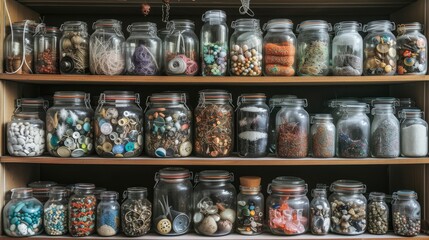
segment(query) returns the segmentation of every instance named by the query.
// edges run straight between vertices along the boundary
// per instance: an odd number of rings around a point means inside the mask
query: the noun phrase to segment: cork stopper
[[[246,187],[259,187],[261,183],[261,177],[255,176],[244,176],[240,177],[240,185]]]

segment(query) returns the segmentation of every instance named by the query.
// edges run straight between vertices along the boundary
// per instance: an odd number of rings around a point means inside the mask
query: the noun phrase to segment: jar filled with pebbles
[[[51,188],[49,192],[49,200],[45,203],[44,208],[44,228],[47,235],[56,236],[65,235],[68,231],[68,198],[67,200],[68,194],[67,189],[63,187],[56,186]]]
[[[55,74],[59,73],[59,42],[61,31],[56,27],[51,26],[47,26],[44,24],[40,24],[36,29],[36,33],[34,39],[34,51],[35,69],[35,73],[40,74]]]
[[[372,156],[375,157],[392,158],[400,156],[400,127],[398,119],[394,115],[394,106],[391,104],[376,104],[372,110],[372,114],[375,115],[371,125],[371,146]]]
[[[388,233],[389,215],[389,208],[385,200],[385,194],[378,192],[371,192],[369,196],[368,206],[367,210],[368,218],[367,229],[369,233],[374,234],[380,235]]]
[[[310,229],[312,234],[319,235],[327,235],[330,229],[331,219],[331,210],[330,205],[327,198],[327,194],[326,185],[319,185],[314,189],[312,191],[312,195],[313,199],[310,204]]]
[[[237,196],[237,220],[236,231],[243,235],[257,235],[263,233],[264,215],[264,197],[261,191],[261,178],[254,176],[241,176],[240,179],[240,192]]]
[[[318,158],[330,158],[335,156],[335,132],[336,134],[335,126],[333,122],[332,114],[315,114],[311,119],[312,125],[310,131],[311,132],[310,141],[312,149],[312,156]]]
[[[420,233],[421,225],[421,208],[419,203],[417,200],[417,193],[413,191],[407,190],[401,190],[394,193],[393,196],[394,201],[392,205],[392,213],[393,229],[395,234],[402,236],[416,236]]]
[[[100,196],[101,201],[98,203],[97,210],[97,231],[98,235],[105,237],[112,236],[118,234],[120,227],[120,206],[118,202],[117,203],[118,197],[118,193],[114,191],[103,191]]]
[[[419,110],[407,111],[403,110],[400,115],[404,119],[401,123],[401,155],[405,157],[425,157],[428,153],[428,126],[427,122],[423,118],[423,112]]]
[[[152,206],[151,202],[147,198],[147,188],[143,187],[130,187],[123,193],[124,201],[121,206],[121,219],[122,231],[125,236],[130,237],[137,237],[142,236],[148,233],[151,227],[152,210]]]
[[[63,74],[84,74],[89,73],[89,37],[86,23],[81,21],[68,21],[62,24],[60,29],[63,33],[59,43],[60,47],[60,72]]]
[[[423,26],[417,22],[402,24],[397,27],[398,36],[397,40],[398,62],[397,73],[400,75],[406,74],[415,75],[422,75],[426,74],[427,68],[427,41],[426,37],[422,34]]]
[[[68,224],[69,232],[72,237],[83,237],[88,236],[96,232],[96,204],[97,202],[94,193],[95,185],[88,183],[79,183],[75,185],[73,190],[74,194],[70,197],[69,201],[68,210]]]

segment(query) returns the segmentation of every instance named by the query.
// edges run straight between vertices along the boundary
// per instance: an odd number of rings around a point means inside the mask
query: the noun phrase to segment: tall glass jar
[[[91,155],[93,148],[93,143],[92,120],[94,113],[89,104],[90,96],[89,94],[83,92],[71,91],[59,91],[54,93],[54,105],[48,109],[46,119],[47,141],[47,149],[52,156],[61,157],[81,157]]]
[[[156,173],[155,178],[156,183],[154,187],[154,204],[153,215],[153,221],[155,226],[155,230],[158,234],[172,236],[182,235],[188,232],[190,228],[192,216],[192,201],[193,187],[191,182],[192,174],[189,170],[182,168],[175,168],[171,167],[169,168],[165,168]]]
[[[310,225],[311,233],[317,235],[327,235],[330,229],[331,219],[331,210],[329,202],[327,198],[327,194],[326,185],[319,185],[314,189],[312,191],[312,195],[313,199],[310,204]]]
[[[240,157],[263,157],[267,155],[269,114],[269,108],[266,102],[266,97],[264,93],[243,93],[237,100],[238,145],[238,152]]]
[[[236,231],[243,235],[257,235],[263,233],[264,213],[264,196],[261,192],[261,178],[254,176],[241,176],[240,179],[240,191],[237,197],[237,218]]]
[[[317,114],[311,118],[312,125],[310,131],[311,132],[310,137],[310,141],[312,149],[312,153],[313,157],[320,158],[330,158],[335,156],[335,135],[336,131],[332,116],[329,114]]]
[[[405,157],[425,157],[428,153],[428,126],[427,122],[423,118],[423,112],[419,111],[402,111],[402,118],[404,119],[401,123],[401,155]]]
[[[176,93],[155,93],[147,98],[147,107],[145,113],[145,146],[146,154],[152,157],[187,157],[191,155],[193,142],[192,139],[192,113],[186,104],[186,97],[184,94]]]
[[[370,22],[364,26],[363,31],[368,33],[364,39],[364,75],[394,75],[396,71],[396,59],[397,55],[396,48],[396,39],[392,32],[395,28],[395,23],[385,20],[379,20]]]
[[[227,17],[225,12],[221,10],[209,10],[204,13],[202,17],[204,24],[201,29],[201,46],[202,76],[225,76],[227,72],[228,56],[228,27],[226,23],[226,19]]]
[[[13,74],[28,74],[33,73],[33,53],[34,47],[33,40],[34,40],[33,36],[36,24],[33,20],[24,20],[19,22],[14,22],[12,25],[12,32],[7,36],[5,40],[4,53],[4,59],[6,67],[6,73]]]
[[[421,208],[419,203],[417,200],[417,193],[413,191],[407,190],[400,190],[393,194],[394,201],[392,205],[393,221],[393,229],[395,234],[403,236],[416,236],[420,233],[421,225]]]
[[[75,185],[73,190],[74,194],[70,197],[69,201],[68,210],[68,224],[69,232],[72,237],[81,237],[88,236],[96,232],[96,227],[96,199],[93,193],[95,186],[94,184],[86,183],[79,183]]]
[[[96,151],[99,156],[104,157],[115,157],[119,158],[128,157],[136,157],[142,154],[143,148],[143,111],[140,106],[140,99],[139,94],[129,91],[106,91],[100,95],[99,102],[95,115],[94,133],[96,141]]]
[[[369,233],[373,234],[377,234],[379,235],[388,233],[389,213],[389,208],[385,200],[385,194],[378,192],[371,192],[369,196],[368,207],[367,211],[368,217],[368,224],[367,228]]]
[[[61,74],[85,74],[89,72],[89,37],[86,23],[79,21],[68,21],[62,24],[60,29],[63,33],[59,43],[60,47],[60,70]]]
[[[224,90],[203,90],[199,92],[200,97],[198,105],[195,110],[195,152],[198,156],[205,157],[225,157],[229,156],[233,149],[234,143],[233,144],[234,134],[234,112],[232,102],[232,95]]]
[[[199,70],[199,43],[197,35],[194,32],[195,25],[192,20],[175,19],[168,22],[167,25],[167,29],[171,32],[166,37],[163,43],[163,48],[165,72],[166,75],[186,75],[190,76],[197,75]]]
[[[234,231],[234,225],[236,218],[236,192],[235,187],[231,184],[234,180],[234,174],[226,171],[218,170],[206,170],[196,174],[195,179],[195,184],[193,198],[193,208],[194,212],[193,219],[194,229],[197,234],[208,236],[221,236],[229,234]]]
[[[301,76],[325,76],[329,74],[330,56],[330,38],[328,32],[332,31],[332,25],[322,20],[307,20],[297,25],[298,39],[298,48],[297,55],[298,61],[297,70],[297,74]]]
[[[373,157],[398,157],[400,154],[400,127],[398,119],[394,115],[394,106],[391,104],[376,104],[372,110],[372,114],[375,115],[371,125],[371,149]]]
[[[43,205],[37,199],[33,197],[32,190],[31,188],[14,188],[10,191],[12,192],[11,199],[5,206],[3,210],[3,228],[5,234],[11,237],[23,237],[39,235],[43,230]]]
[[[260,21],[257,19],[239,19],[232,22],[231,27],[235,30],[230,39],[230,74],[234,76],[262,76],[262,43],[263,41],[262,32],[260,28]]]
[[[124,192],[123,197],[125,200],[121,206],[121,217],[122,231],[126,237],[135,237],[142,236],[148,233],[151,227],[152,208],[152,204],[147,198],[147,188],[143,187],[130,187]]]
[[[44,98],[18,98],[20,99],[16,99],[15,108],[16,106],[14,113],[27,112],[37,112],[39,116],[39,118],[43,121],[45,121],[46,117],[46,112],[49,106],[49,102],[48,101],[43,99]]]
[[[277,113],[276,118],[277,141],[276,145],[277,149],[277,156],[284,158],[302,158],[308,156],[308,138],[310,121],[308,112],[303,108],[307,106],[307,99],[285,99],[282,104],[282,109]]]
[[[333,71],[333,75],[340,76],[358,76],[362,75],[363,71],[363,39],[359,33],[362,29],[362,24],[354,21],[346,21],[335,24],[334,28],[336,33],[336,35],[333,40],[332,47]]]
[[[284,99],[288,99],[290,98],[295,99],[298,97],[295,95],[273,95],[269,100],[270,115],[269,122],[269,137],[268,141],[269,149],[269,153],[276,153],[276,144],[277,140],[276,131],[276,117],[277,113],[281,110]]]
[[[295,75],[296,59],[295,61],[296,53],[296,48],[297,40],[295,35],[293,32],[293,22],[288,19],[275,19],[271,20],[263,26],[263,30],[267,32],[263,40],[263,60],[264,66],[263,71],[265,76],[291,76]]]
[[[401,75],[406,74],[418,75],[422,75],[426,74],[427,68],[427,41],[426,37],[422,34],[423,28],[421,24],[417,22],[402,24],[397,26],[397,30],[398,34],[397,43],[398,58],[397,63],[397,74]]]
[[[44,228],[47,235],[56,236],[65,235],[68,231],[68,224],[67,220],[68,216],[68,199],[67,201],[68,194],[67,189],[63,187],[52,187],[49,193],[49,200],[45,203],[44,208]]]
[[[103,191],[100,196],[101,201],[98,203],[97,210],[97,231],[98,235],[105,237],[109,236],[113,236],[119,233],[120,225],[120,206],[118,202],[118,193],[113,191]]]
[[[127,74],[133,75],[152,76],[161,74],[162,54],[162,41],[157,35],[157,27],[155,23],[147,22],[137,22],[129,25],[127,29],[130,35],[126,41],[125,47],[126,61],[126,70]]]
[[[45,24],[40,24],[38,28],[36,28],[36,33],[34,39],[34,49],[35,69],[35,73],[42,74],[55,74],[59,73],[59,44],[60,32],[58,28],[50,26],[45,26]]]

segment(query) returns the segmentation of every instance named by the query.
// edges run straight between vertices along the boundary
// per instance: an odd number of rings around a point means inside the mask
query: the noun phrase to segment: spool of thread
[[[182,74],[186,72],[187,68],[187,60],[186,56],[182,55],[178,55],[171,60],[170,60],[167,67],[169,72],[176,75]]]
[[[133,56],[134,69],[134,73],[138,75],[146,75],[144,76],[152,75],[156,75],[158,72],[159,68],[156,59],[147,47],[143,45],[139,45],[135,50]]]

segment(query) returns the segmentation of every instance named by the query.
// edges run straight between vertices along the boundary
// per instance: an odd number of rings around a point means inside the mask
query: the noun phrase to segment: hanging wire
[[[241,7],[239,9],[239,13],[242,15],[246,14],[251,17],[253,17],[255,15],[253,11],[250,8],[250,0],[240,0],[241,2]]]
[[[169,21],[170,5],[170,1],[168,0],[163,0],[162,11],[162,20],[163,22],[167,22]]]

